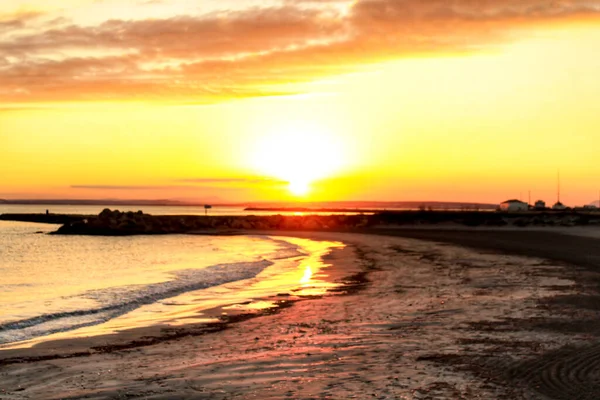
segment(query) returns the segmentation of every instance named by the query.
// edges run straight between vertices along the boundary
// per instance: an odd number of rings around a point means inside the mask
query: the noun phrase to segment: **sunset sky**
[[[497,202],[521,196],[556,201],[557,170],[561,169],[562,201],[572,206],[596,201],[600,187],[600,0],[197,0],[12,0],[0,2],[0,198],[219,199],[226,202],[289,200],[428,200]]]

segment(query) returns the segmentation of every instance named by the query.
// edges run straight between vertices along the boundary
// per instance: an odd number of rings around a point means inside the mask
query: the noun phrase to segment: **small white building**
[[[555,210],[566,210],[567,208],[566,206],[559,201],[553,205],[552,209]]]
[[[511,200],[508,200],[500,204],[500,209],[501,211],[510,212],[515,212],[528,211],[530,206],[526,203],[522,201],[514,199]]]

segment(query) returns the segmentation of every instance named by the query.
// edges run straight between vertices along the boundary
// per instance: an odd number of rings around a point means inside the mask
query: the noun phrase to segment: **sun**
[[[339,170],[343,164],[343,154],[341,142],[337,141],[333,133],[318,124],[303,122],[296,122],[277,127],[257,140],[255,147],[252,152],[252,165],[262,174],[274,177],[287,183],[287,189],[293,196],[304,197],[310,194],[315,181],[328,177]]]
[[[306,196],[310,191],[310,183],[298,180],[296,181],[290,181],[288,184],[288,190],[293,194],[297,196]]]

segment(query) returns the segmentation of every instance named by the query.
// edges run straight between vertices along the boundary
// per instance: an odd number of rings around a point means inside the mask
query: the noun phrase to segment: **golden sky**
[[[561,172],[562,200],[572,206],[597,200],[600,178],[600,0],[264,0],[13,0],[0,4],[0,198],[135,198],[218,199],[229,202],[267,200],[426,200],[497,202],[516,197],[555,200],[557,169]]]

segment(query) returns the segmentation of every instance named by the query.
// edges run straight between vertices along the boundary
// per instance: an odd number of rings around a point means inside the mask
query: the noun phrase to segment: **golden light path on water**
[[[327,270],[330,265],[323,261],[323,257],[335,249],[340,249],[346,246],[340,242],[324,241],[285,237],[270,237],[276,240],[282,240],[298,246],[306,255],[279,260],[274,260],[274,264],[266,268],[254,278],[233,282],[186,293],[151,304],[142,306],[128,313],[101,324],[53,334],[26,341],[2,345],[0,349],[29,348],[48,341],[92,337],[111,334],[136,328],[178,326],[189,324],[216,322],[224,315],[254,312],[275,307],[280,301],[309,296],[322,296],[330,289],[339,286],[329,275]]]
[[[309,284],[310,281],[313,274],[311,269],[310,265],[307,265],[303,276],[300,281],[303,285],[304,286],[308,284]]]

